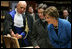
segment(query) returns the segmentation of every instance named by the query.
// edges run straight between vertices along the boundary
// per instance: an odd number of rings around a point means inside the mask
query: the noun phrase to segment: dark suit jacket
[[[38,45],[39,46],[41,47],[39,48],[51,48],[52,46],[50,43],[48,36],[48,31],[46,29],[46,24],[44,23],[39,19],[33,24],[33,29],[31,35],[30,34],[31,40],[32,42],[34,47]]]

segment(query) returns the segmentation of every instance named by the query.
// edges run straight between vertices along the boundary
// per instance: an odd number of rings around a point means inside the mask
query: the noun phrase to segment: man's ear
[[[19,4],[17,4],[16,7],[17,8]]]

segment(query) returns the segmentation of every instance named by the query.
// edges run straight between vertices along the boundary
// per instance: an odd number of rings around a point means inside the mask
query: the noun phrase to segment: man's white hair
[[[26,4],[27,5],[26,1],[19,1],[18,4]]]

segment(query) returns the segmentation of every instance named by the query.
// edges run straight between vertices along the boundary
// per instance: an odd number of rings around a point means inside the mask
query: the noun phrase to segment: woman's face
[[[47,14],[46,14],[45,18],[48,23],[49,24],[53,24],[54,22],[54,18],[50,16]]]

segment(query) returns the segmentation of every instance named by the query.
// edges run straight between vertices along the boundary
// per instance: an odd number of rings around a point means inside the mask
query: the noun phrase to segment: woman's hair
[[[45,14],[47,14],[52,17],[56,17],[54,18],[58,19],[59,15],[57,8],[55,6],[51,6],[49,7],[45,10]]]

